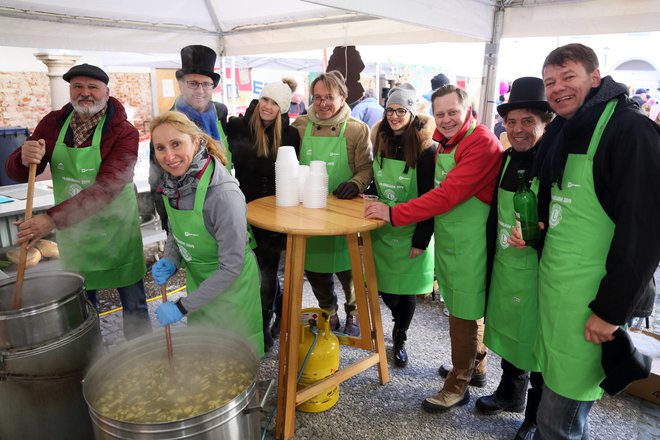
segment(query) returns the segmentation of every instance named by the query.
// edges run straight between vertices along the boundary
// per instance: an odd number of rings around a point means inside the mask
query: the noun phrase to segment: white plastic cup
[[[298,166],[298,161],[294,147],[290,146],[280,146],[277,151],[276,163],[294,163]]]
[[[328,175],[327,174],[326,163],[323,161],[317,160],[315,160],[310,162],[310,172],[321,173]]]

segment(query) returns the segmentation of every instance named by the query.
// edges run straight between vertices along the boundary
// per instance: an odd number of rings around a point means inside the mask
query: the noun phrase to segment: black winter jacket
[[[570,154],[585,154],[599,117],[610,99],[617,99],[618,103],[614,113],[603,133],[593,164],[594,184],[597,198],[606,213],[616,226],[606,261],[606,274],[601,281],[596,297],[589,305],[594,313],[611,324],[621,325],[652,306],[655,294],[652,278],[660,260],[660,127],[639,112],[636,105],[628,98],[625,86],[615,83],[610,76],[603,78],[601,86],[592,90],[584,104],[570,120],[558,117],[549,125],[539,147],[537,161],[542,184],[539,191],[539,218],[547,223],[550,200],[549,183],[561,179],[566,156]]]
[[[245,115],[230,118],[228,122],[228,138],[229,148],[232,154],[232,160],[235,170],[235,176],[240,183],[240,187],[245,197],[247,202],[263,197],[275,194],[275,157],[257,157],[256,145],[249,126],[249,120],[256,108],[258,100],[253,100],[246,111]],[[288,113],[281,115],[282,127],[281,146],[293,146],[299,157],[300,138],[297,130],[290,126]],[[267,137],[272,141],[274,124],[266,128]]]

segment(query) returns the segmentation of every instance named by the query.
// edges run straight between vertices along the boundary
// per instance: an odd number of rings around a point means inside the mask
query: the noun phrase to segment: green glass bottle
[[[516,227],[521,231],[523,239],[528,246],[532,246],[538,244],[539,240],[539,233],[537,207],[537,198],[533,191],[531,190],[527,180],[525,170],[518,170],[517,173],[519,183],[518,188],[513,198],[513,202],[514,206]]]

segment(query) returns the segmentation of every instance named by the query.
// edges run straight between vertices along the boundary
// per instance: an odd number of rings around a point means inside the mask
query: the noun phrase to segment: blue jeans
[[[143,280],[141,280],[131,285],[117,288],[123,309],[122,315],[123,317],[123,330],[125,338],[129,340],[148,333],[152,331],[150,318],[149,317]],[[86,292],[89,300],[93,303],[94,307],[98,309],[97,290],[87,290]]]
[[[537,429],[534,440],[572,440],[589,439],[589,432],[588,415],[594,403],[593,401],[578,401],[563,397],[552,391],[546,386],[543,390],[537,416]]]

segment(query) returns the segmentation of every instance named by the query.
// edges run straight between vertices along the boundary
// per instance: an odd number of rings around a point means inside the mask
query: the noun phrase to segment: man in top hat
[[[538,363],[533,351],[537,330],[538,252],[530,247],[519,249],[509,245],[508,238],[514,225],[513,197],[518,187],[518,171],[523,170],[529,178],[538,143],[543,135],[547,124],[552,120],[553,114],[546,100],[543,81],[534,77],[524,77],[513,81],[509,101],[498,106],[497,110],[504,123],[511,147],[504,152],[502,167],[497,178],[498,186],[494,193],[487,224],[487,260],[488,288],[484,340],[485,345],[501,356],[502,375],[495,393],[477,399],[475,406],[480,412],[491,415],[504,411],[515,412],[525,412],[525,420],[516,435],[515,440],[531,439],[536,429],[536,414],[542,391],[543,381]],[[537,193],[538,185],[535,181],[530,187]],[[531,380],[532,388],[526,391]]]
[[[581,44],[573,43],[554,49],[545,59],[542,71],[548,102],[557,117],[548,125],[537,154],[539,189],[539,217],[548,226],[539,267],[538,309],[539,313],[538,337],[535,349],[544,379],[544,388],[538,412],[536,439],[577,439],[589,437],[588,415],[595,401],[602,397],[605,372],[602,365],[603,344],[614,339],[616,330],[630,319],[637,306],[656,293],[647,287],[660,259],[660,128],[641,113],[628,98],[628,89],[608,76],[601,77],[597,56],[592,49]]]
[[[73,66],[62,78],[70,84],[70,102],[61,109],[50,113],[41,120],[30,138],[7,159],[5,166],[9,176],[16,181],[28,181],[28,168],[35,163],[40,174],[49,163],[52,175],[55,205],[44,213],[18,223],[18,243],[28,242],[29,247],[55,230],[63,269],[83,274],[89,299],[96,305],[96,289],[117,288],[123,308],[124,336],[130,339],[151,331],[143,282],[145,271],[137,203],[132,181],[138,150],[138,131],[127,119],[125,109],[118,100],[109,96],[108,76],[101,68],[88,64]]]
[[[231,157],[226,136],[228,109],[224,104],[212,100],[213,90],[217,87],[221,77],[214,70],[217,55],[211,48],[201,45],[189,45],[180,50],[182,67],[175,73],[181,94],[176,99],[172,109],[183,113],[203,131],[215,139],[219,140],[225,148],[224,152],[227,157],[227,167],[231,170]],[[156,209],[161,219],[163,229],[167,229],[167,215],[161,199],[157,194],[158,183],[162,181],[162,168],[156,164],[152,145],[150,149],[150,172],[149,179],[151,191]]]

